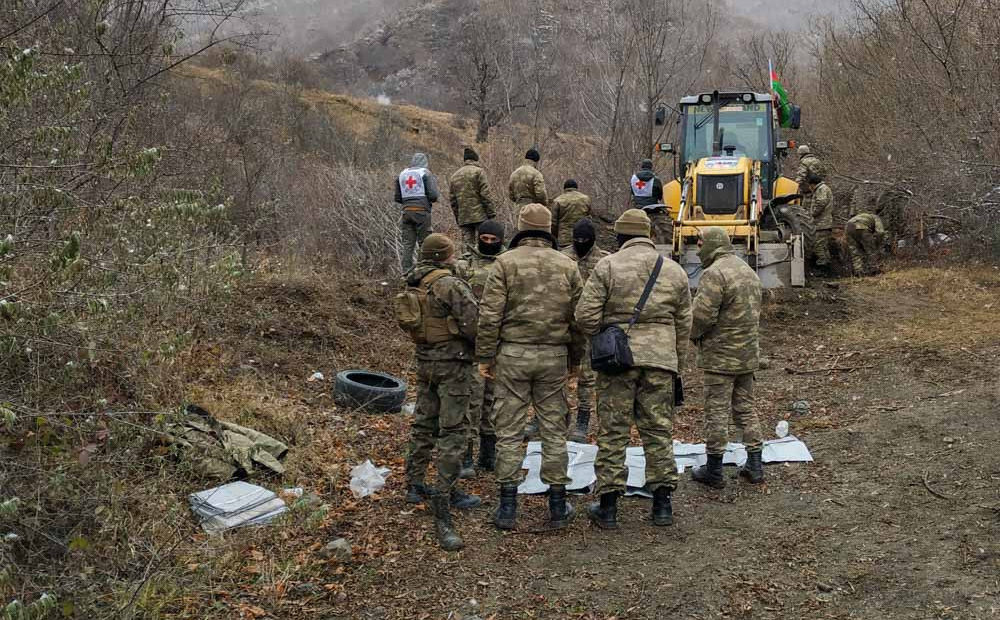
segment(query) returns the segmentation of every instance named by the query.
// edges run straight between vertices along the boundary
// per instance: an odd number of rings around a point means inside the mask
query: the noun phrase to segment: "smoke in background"
[[[260,0],[258,4],[261,24],[277,36],[276,45],[281,48],[292,49],[306,53],[321,52],[349,43],[394,12],[402,10],[411,5],[418,4],[418,0]]]

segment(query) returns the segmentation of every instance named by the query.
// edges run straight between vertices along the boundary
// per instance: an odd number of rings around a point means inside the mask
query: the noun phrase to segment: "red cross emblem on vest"
[[[641,180],[637,180],[636,185],[637,189],[641,190],[645,188],[646,182]]]
[[[417,183],[413,176],[409,176],[405,182],[405,184],[409,190],[412,190]]]

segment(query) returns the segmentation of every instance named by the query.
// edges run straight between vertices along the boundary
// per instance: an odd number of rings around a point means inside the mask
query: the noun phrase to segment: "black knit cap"
[[[566,189],[577,189],[578,187],[577,181],[573,179],[567,179],[564,183],[563,188]]]
[[[463,153],[463,159],[466,160],[479,161],[479,157],[475,150],[470,147],[465,147]]]
[[[525,154],[525,158],[536,162],[536,163],[540,161],[540,155],[538,151],[535,147],[531,147]]]
[[[494,235],[503,241],[504,235],[504,229],[501,223],[493,219],[489,219],[482,222],[478,225],[477,232],[478,235],[487,234]]]
[[[596,238],[596,231],[592,221],[588,218],[583,218],[577,222],[573,229],[573,239],[587,239],[592,240]]]
[[[651,159],[645,159],[641,161],[640,165],[640,169],[645,170],[652,170],[653,166],[653,163]]]

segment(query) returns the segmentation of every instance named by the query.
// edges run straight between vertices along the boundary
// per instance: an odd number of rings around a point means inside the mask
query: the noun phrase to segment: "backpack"
[[[397,324],[403,331],[407,332],[415,344],[435,344],[453,339],[458,330],[453,317],[434,317],[430,310],[429,300],[432,285],[443,277],[451,274],[448,270],[438,269],[427,274],[416,287],[408,285],[403,291],[397,294],[394,301]]]

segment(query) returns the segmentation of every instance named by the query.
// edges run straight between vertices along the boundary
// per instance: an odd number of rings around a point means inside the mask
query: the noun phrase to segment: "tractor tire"
[[[782,241],[787,241],[792,236],[802,234],[807,234],[810,232],[803,229],[803,222],[798,211],[801,207],[797,205],[783,205],[775,209],[777,221],[777,228],[781,235]]]
[[[406,396],[407,384],[403,380],[384,373],[366,370],[349,370],[340,372],[336,375],[334,389],[334,401],[341,405],[373,412],[384,412],[395,413],[400,412]]]

